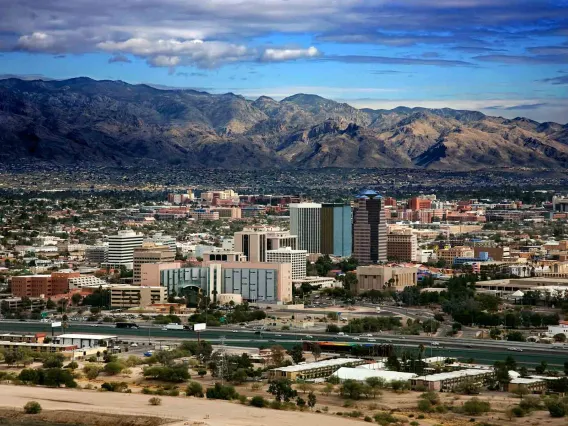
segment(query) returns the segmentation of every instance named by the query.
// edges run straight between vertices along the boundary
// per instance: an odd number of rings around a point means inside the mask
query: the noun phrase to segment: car
[[[305,338],[308,339],[313,339],[313,336],[311,335],[306,335]]]
[[[150,351],[145,352],[143,355],[146,357],[150,357],[152,356],[154,352],[150,350]]]
[[[271,339],[269,340],[267,341],[269,342],[273,342],[274,343],[277,341],[272,339]]]
[[[353,340],[359,341],[361,339],[358,337],[353,337]]]
[[[370,342],[376,342],[376,339],[370,338],[367,340]]]
[[[364,336],[368,337],[372,337],[374,335],[370,334],[367,334]]]
[[[433,346],[439,346],[440,344],[439,342],[435,341],[430,344]]]
[[[394,342],[390,339],[387,339],[386,342],[390,343]]]
[[[134,347],[138,347],[138,344],[134,342],[135,343],[133,343],[129,346]]]
[[[232,330],[233,333],[237,333],[239,331],[237,330]]]

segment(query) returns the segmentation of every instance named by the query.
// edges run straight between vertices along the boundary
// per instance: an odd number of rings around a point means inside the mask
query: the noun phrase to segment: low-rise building
[[[149,287],[129,285],[118,285],[110,287],[111,299],[111,306],[114,307],[127,308],[145,306],[155,304],[159,304],[167,302],[167,291],[165,287],[159,286],[149,286]]]
[[[468,381],[473,381],[481,384],[494,377],[494,370],[470,369],[466,369],[464,370],[460,370],[442,373],[428,375],[416,377],[411,380],[411,385],[413,389],[417,387],[424,388],[428,390],[441,391],[451,391],[458,386]]]
[[[408,286],[415,286],[417,283],[417,275],[418,271],[417,267],[406,267],[374,266],[360,266],[356,270],[358,282],[354,291],[358,294],[372,290],[383,290],[386,288],[390,288],[394,290],[402,290]]]
[[[385,383],[389,383],[393,381],[403,381],[407,382],[416,377],[418,374],[385,370],[369,369],[357,368],[341,367],[331,375],[338,378],[342,382],[346,380],[352,380],[364,382],[367,378],[374,377],[384,380]]]
[[[68,334],[63,334],[55,337],[55,342],[60,345],[68,347],[73,346],[79,348],[85,348],[108,347],[112,346],[117,337],[112,335],[83,334],[76,334],[70,333]]]
[[[542,393],[547,390],[547,385],[545,379],[533,378],[524,378],[518,377],[510,380],[507,387],[508,392],[514,393],[520,389],[525,389],[531,393]]]
[[[341,367],[352,367],[366,363],[363,359],[351,358],[338,358],[309,363],[302,363],[290,366],[277,368],[268,371],[268,378],[272,380],[287,379],[294,381],[299,380],[313,379],[327,377],[331,375]]]

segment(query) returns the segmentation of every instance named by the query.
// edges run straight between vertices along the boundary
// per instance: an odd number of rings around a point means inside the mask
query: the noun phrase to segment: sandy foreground
[[[83,412],[95,412],[111,414],[149,416],[173,419],[171,426],[191,425],[210,426],[292,426],[322,424],[333,426],[362,424],[361,422],[340,417],[306,412],[291,412],[268,409],[263,409],[222,401],[191,398],[161,396],[162,406],[151,406],[148,402],[150,395],[128,394],[80,390],[55,389],[36,387],[0,385],[0,407],[21,408],[31,399],[40,403],[44,410],[69,410]]]

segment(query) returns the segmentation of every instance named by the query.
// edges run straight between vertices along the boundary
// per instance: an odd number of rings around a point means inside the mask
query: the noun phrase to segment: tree
[[[254,407],[262,408],[266,406],[266,402],[265,400],[262,396],[258,396],[258,395],[252,398],[250,402],[250,405]]]
[[[378,393],[380,389],[384,388],[385,384],[385,380],[381,378],[377,377],[368,377],[365,381],[370,388],[374,399]]]
[[[496,328],[492,328],[489,332],[489,334],[490,338],[495,340],[499,338],[501,336],[501,332],[500,330]]]
[[[526,340],[524,334],[519,331],[510,331],[507,335],[507,340],[510,341],[523,342]]]
[[[340,388],[340,392],[343,397],[350,399],[356,400],[360,399],[363,392],[363,386],[360,382],[353,380],[345,380]]]
[[[566,414],[566,407],[562,402],[558,401],[553,401],[548,404],[547,407],[549,411],[551,417],[556,418],[560,418],[565,416]]]
[[[103,369],[99,366],[95,364],[88,364],[83,367],[83,371],[88,379],[92,380],[96,379],[102,370]]]
[[[540,364],[535,367],[535,372],[538,374],[544,374],[547,369],[548,364],[547,363],[546,361],[542,360]]]
[[[388,370],[395,371],[400,371],[401,369],[401,365],[399,361],[397,356],[394,354],[388,357],[386,362],[385,365]]]
[[[566,342],[567,338],[565,334],[563,333],[557,333],[559,334],[555,334],[553,337],[556,342],[562,342],[560,343]]]
[[[521,398],[522,401],[523,397],[529,394],[530,394],[530,392],[526,385],[519,385],[512,393],[517,396]]]
[[[271,360],[273,365],[278,366],[282,365],[284,361],[285,353],[285,351],[283,347],[279,345],[275,345],[271,347]]]
[[[307,405],[312,409],[315,407],[317,399],[315,393],[312,391],[310,391],[308,395],[308,400]]]
[[[300,345],[296,345],[292,347],[292,349],[287,352],[291,357],[293,361],[295,364],[299,364],[301,362],[305,361],[303,354],[302,346]]]
[[[567,377],[568,375],[568,361],[565,361],[564,364],[564,373]]]
[[[310,384],[306,382],[303,381],[297,384],[299,390],[300,389],[304,395],[307,391],[311,391],[313,390],[313,386]]]
[[[316,362],[317,362],[322,352],[321,346],[318,344],[313,344],[312,347],[311,352]]]
[[[63,366],[63,362],[65,358],[64,355],[59,353],[60,354],[51,354],[43,360],[43,367],[46,368],[60,368]]]
[[[282,401],[289,402],[291,398],[296,397],[297,393],[292,387],[290,380],[286,379],[281,379],[279,380],[271,381],[269,384],[268,392],[274,396],[276,400],[280,402]]]
[[[82,299],[82,297],[79,293],[75,293],[71,296],[71,300],[73,304],[73,305],[78,306]]]

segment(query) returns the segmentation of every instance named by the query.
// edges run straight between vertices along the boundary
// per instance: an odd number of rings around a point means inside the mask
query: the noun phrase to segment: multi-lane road
[[[568,345],[560,346],[543,344],[440,337],[418,336],[399,336],[376,333],[371,337],[360,335],[341,336],[318,332],[300,331],[276,332],[264,331],[260,335],[249,329],[221,327],[223,328],[210,328],[200,334],[201,338],[216,344],[223,342],[227,345],[242,347],[257,347],[278,344],[288,348],[304,340],[345,342],[359,344],[359,343],[392,344],[397,350],[412,349],[416,350],[421,344],[425,347],[425,356],[435,356],[454,357],[462,360],[473,359],[479,363],[492,364],[496,361],[511,355],[520,363],[534,366],[545,360],[549,365],[562,366],[568,359]],[[106,334],[115,335],[128,342],[153,343],[186,339],[196,340],[197,336],[196,332],[185,330],[162,330],[161,326],[148,325],[135,329],[116,328],[111,324],[100,324],[76,323],[70,322],[66,332],[71,333]],[[0,321],[0,332],[20,333],[25,332],[52,332],[51,324],[38,322]],[[63,331],[58,327],[55,334],[59,334]],[[514,347],[516,351],[509,350]]]

